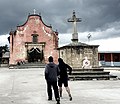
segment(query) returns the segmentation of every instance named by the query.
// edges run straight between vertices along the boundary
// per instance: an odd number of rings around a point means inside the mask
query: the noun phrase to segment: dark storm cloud
[[[87,26],[88,30],[92,31],[100,28],[104,30],[104,29],[108,28],[106,27],[107,28],[103,27],[107,25],[105,24],[115,23],[113,22],[120,21],[120,9],[119,11],[120,7],[120,0],[98,0],[100,1],[96,0],[91,0],[89,0],[93,2],[91,2],[85,3],[84,7],[84,11],[82,12],[83,14],[81,15],[85,17],[82,18],[85,20],[83,24],[85,24],[84,26]],[[86,1],[88,0],[84,0]],[[82,27],[84,28],[86,27]]]
[[[7,34],[9,33],[11,29],[15,29],[18,24],[23,24],[26,20],[29,13],[33,13],[33,9],[36,9],[36,13],[41,13],[43,20],[48,26],[50,23],[55,31],[57,29],[59,33],[67,33],[72,31],[72,24],[67,22],[67,19],[71,17],[72,15],[72,11],[75,10],[76,12],[76,16],[82,18],[82,22],[80,23],[78,23],[78,32],[90,32],[105,31],[109,29],[110,28],[114,28],[114,31],[116,31],[120,30],[120,0],[4,0],[0,1],[0,35]],[[120,34],[119,32],[115,32],[115,35],[113,32],[109,33],[108,31],[109,34],[102,35],[102,36],[98,38],[114,37],[120,36]]]

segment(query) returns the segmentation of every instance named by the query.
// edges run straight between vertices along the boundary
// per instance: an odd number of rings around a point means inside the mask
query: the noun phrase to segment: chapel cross
[[[35,9],[33,10],[34,14],[36,14],[36,10]]]
[[[72,42],[78,42],[78,38],[77,27],[77,22],[81,22],[82,21],[81,18],[76,18],[75,11],[73,11],[73,15],[71,19],[70,17],[68,20],[68,22],[73,22],[73,31],[72,38]]]

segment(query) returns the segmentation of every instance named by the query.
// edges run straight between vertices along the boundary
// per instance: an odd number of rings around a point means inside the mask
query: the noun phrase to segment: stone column
[[[103,66],[101,65],[100,56],[100,52],[98,55],[99,66]]]
[[[113,54],[111,52],[111,66],[114,66],[113,59]]]

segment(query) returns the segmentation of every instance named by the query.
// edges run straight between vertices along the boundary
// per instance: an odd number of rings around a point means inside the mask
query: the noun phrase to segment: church
[[[9,65],[16,65],[20,62],[37,62],[46,63],[48,62],[48,58],[49,56],[53,56],[54,57],[54,61],[57,62],[58,56],[58,50],[57,52],[58,44],[58,32],[53,30],[51,25],[48,25],[43,22],[41,15],[38,14],[34,12],[33,14],[29,14],[27,19],[26,22],[21,25],[17,26],[16,30],[11,30],[9,34],[10,34],[10,54]]]

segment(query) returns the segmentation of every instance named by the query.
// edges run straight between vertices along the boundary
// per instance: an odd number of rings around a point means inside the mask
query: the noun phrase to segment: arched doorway
[[[27,51],[29,52],[27,52],[28,58],[28,62],[42,62],[43,60],[43,50],[39,51],[41,50],[38,48],[33,48]]]

